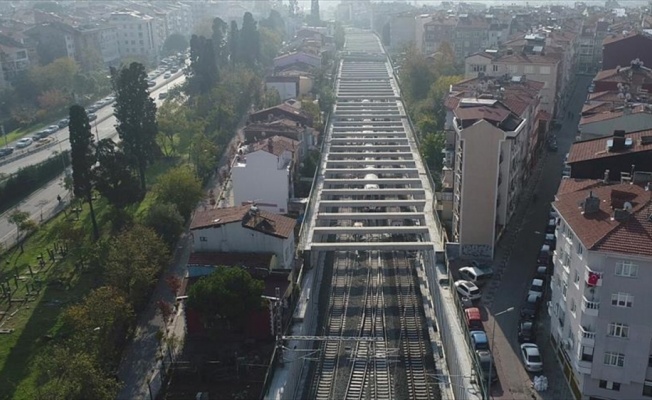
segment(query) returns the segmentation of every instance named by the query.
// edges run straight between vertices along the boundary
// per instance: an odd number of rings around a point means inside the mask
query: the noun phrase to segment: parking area
[[[550,227],[550,204],[554,199],[564,168],[564,157],[575,137],[579,116],[591,78],[579,75],[576,80],[577,84],[568,107],[573,116],[565,115],[555,143],[557,149],[550,149],[542,158],[531,179],[520,204],[497,248],[491,279],[478,283],[482,298],[472,304],[479,309],[488,342],[497,370],[499,380],[491,386],[491,397],[495,399],[550,399],[561,400],[573,398],[550,341],[549,320],[546,305],[549,294],[549,275],[551,271],[541,267],[555,248],[543,248],[548,254],[540,254],[543,246],[553,243],[554,221]],[[526,372],[523,350],[532,356],[531,349],[521,349],[522,342],[533,342],[538,346],[543,364],[540,372]],[[533,378],[542,375],[549,381],[547,391],[536,392],[533,388]],[[459,273],[460,266],[468,266],[469,262],[452,265],[454,279],[469,278],[469,271]],[[529,370],[538,371],[537,357],[529,357]],[[524,324],[519,333],[519,326],[525,320],[532,320],[532,325]],[[528,298],[532,303],[528,305]]]

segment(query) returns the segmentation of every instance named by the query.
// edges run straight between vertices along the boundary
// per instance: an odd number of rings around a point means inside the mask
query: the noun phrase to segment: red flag
[[[597,285],[600,278],[600,274],[592,272],[589,272],[588,281],[588,285],[591,286],[595,286]]]

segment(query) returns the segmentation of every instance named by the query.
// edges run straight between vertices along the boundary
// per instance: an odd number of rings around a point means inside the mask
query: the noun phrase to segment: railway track
[[[342,336],[345,326],[345,321],[349,300],[352,276],[351,265],[351,260],[346,253],[337,252],[336,256],[330,304],[329,322],[326,328],[326,335],[335,337]],[[336,377],[340,361],[341,345],[341,341],[323,341],[321,347],[321,361],[317,372],[315,375],[316,381],[313,386],[314,390],[312,398],[319,400],[330,400],[334,398],[334,392]]]
[[[427,339],[423,337],[423,322],[419,312],[419,299],[416,293],[411,264],[404,252],[394,252],[394,265],[396,269],[396,283],[400,317],[401,335],[400,344],[403,363],[406,370],[408,398],[416,400],[426,400],[435,398],[434,388],[429,382],[425,362],[426,349],[425,344]]]
[[[389,369],[387,339],[385,326],[384,275],[377,254],[372,254],[368,267],[367,282],[365,289],[363,313],[358,331],[360,337],[376,337],[384,340],[377,342],[358,342],[355,346],[349,381],[346,390],[345,399],[350,400],[372,399],[389,400],[393,398],[393,385]]]

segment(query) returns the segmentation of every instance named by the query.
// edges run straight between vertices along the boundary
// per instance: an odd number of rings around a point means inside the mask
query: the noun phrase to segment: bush
[[[144,220],[144,224],[154,230],[171,249],[174,245],[183,231],[184,220],[177,208],[174,204],[162,202],[164,203],[156,203],[151,206]]]

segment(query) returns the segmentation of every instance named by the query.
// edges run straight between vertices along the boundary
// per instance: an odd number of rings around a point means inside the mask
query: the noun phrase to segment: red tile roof
[[[642,137],[652,137],[652,130],[644,130],[625,134],[625,138],[632,138],[632,146],[621,151],[607,151],[607,141],[614,137],[602,137],[573,143],[570,149],[567,162],[569,164],[582,161],[615,156],[625,153],[652,151],[652,141],[648,144],[642,144]]]
[[[588,189],[558,194],[553,206],[587,249],[612,252],[652,256],[652,222],[649,218],[652,201],[652,193],[637,185],[628,184],[599,185]],[[590,194],[600,199],[599,210],[593,213],[583,213],[581,205]],[[629,217],[625,220],[619,221],[613,218],[615,208],[622,208],[625,202],[629,202],[632,206]]]
[[[258,215],[255,217],[250,216],[251,205],[248,205],[233,207],[209,209],[196,212],[191,223],[190,228],[192,230],[221,226],[226,224],[238,222],[242,223],[243,227],[276,237],[283,238],[289,238],[294,234],[294,230],[296,223],[294,219],[262,210],[258,210]]]
[[[603,182],[602,180],[588,179],[565,178],[561,180],[556,196],[569,193],[585,190],[595,187],[600,186]]]
[[[282,136],[273,136],[266,139],[261,140],[257,142],[252,145],[253,147],[252,151],[264,150],[279,157],[286,151],[288,151],[293,154],[298,149],[299,141],[289,138]]]
[[[456,117],[461,120],[477,120],[484,119],[489,121],[500,122],[504,121],[510,114],[510,110],[503,107],[495,107],[482,105],[475,107],[458,107],[453,111]]]

